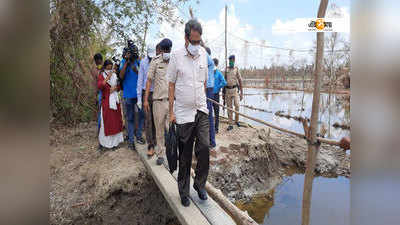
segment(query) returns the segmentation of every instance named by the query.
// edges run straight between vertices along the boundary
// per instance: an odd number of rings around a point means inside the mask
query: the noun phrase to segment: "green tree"
[[[94,53],[99,52],[108,57],[112,54],[115,48],[125,44],[128,39],[134,40],[140,49],[144,49],[147,31],[151,25],[167,21],[173,26],[177,23],[183,23],[183,20],[176,16],[175,9],[189,0],[50,0],[50,25],[49,29],[50,41],[50,110],[51,120],[71,124],[78,122],[93,120],[96,109],[95,102],[96,97],[93,85],[94,80],[90,75],[90,69]]]

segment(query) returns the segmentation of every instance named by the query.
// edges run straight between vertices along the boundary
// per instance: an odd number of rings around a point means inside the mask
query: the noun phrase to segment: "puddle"
[[[283,182],[272,190],[267,195],[259,196],[254,196],[250,201],[245,203],[239,201],[235,203],[240,209],[248,211],[249,214],[257,223],[265,225],[286,225],[301,224],[301,215],[302,199],[304,179],[304,174],[295,173],[291,174],[293,171],[285,177]],[[346,225],[350,224],[350,179],[343,177],[334,178],[318,177],[314,177],[311,211],[311,225],[329,224],[342,225]]]
[[[240,107],[240,112],[244,113],[265,121],[270,122],[283,128],[289,129],[300,133],[304,132],[302,124],[298,121],[274,115],[278,111],[283,111],[283,114],[288,114],[292,116],[300,116],[310,118],[312,106],[312,93],[299,91],[295,91],[264,89],[260,89],[244,88],[244,98],[241,104],[263,109],[264,111],[255,110],[244,107]],[[343,124],[350,124],[350,110],[349,101],[344,99],[344,94],[332,94],[330,104],[328,104],[329,94],[325,93],[321,93],[320,102],[319,128],[323,127],[326,131],[325,138],[334,139],[338,140],[344,136],[349,136],[350,130],[332,127],[336,123]],[[242,117],[241,120],[255,126],[260,126],[260,124]],[[304,107],[304,111],[300,110]]]

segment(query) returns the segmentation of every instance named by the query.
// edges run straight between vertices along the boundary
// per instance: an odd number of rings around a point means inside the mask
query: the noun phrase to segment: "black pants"
[[[154,150],[154,148],[157,144],[156,139],[156,131],[154,122],[153,109],[153,92],[150,92],[149,95],[148,99],[149,105],[149,112],[145,113],[145,122],[144,126],[145,128],[146,140],[148,144],[148,148],[152,147]],[[144,102],[145,94],[145,90],[143,90],[142,95],[142,105]]]
[[[215,132],[218,132],[219,130],[219,108],[220,106],[214,103],[213,102],[214,115],[215,121],[214,126],[215,124]],[[212,99],[217,102],[219,103],[220,101],[220,97],[219,93],[216,93],[214,94]]]
[[[178,138],[179,154],[178,188],[181,197],[189,197],[190,189],[190,175],[192,160],[193,145],[195,141],[195,154],[197,161],[197,165],[195,170],[196,176],[194,180],[194,184],[201,189],[205,187],[209,170],[209,151],[210,147],[209,140],[209,124],[208,115],[198,110],[194,122],[177,125]]]

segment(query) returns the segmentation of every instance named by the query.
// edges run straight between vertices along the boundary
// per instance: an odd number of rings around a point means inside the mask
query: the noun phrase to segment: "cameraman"
[[[126,51],[121,62],[120,67],[120,77],[122,81],[123,87],[123,96],[126,106],[126,112],[128,136],[128,148],[132,150],[136,150],[134,142],[135,126],[135,107],[137,103],[137,83],[138,77],[139,61],[137,51],[137,47],[135,46],[135,51]],[[144,120],[139,118],[139,124],[138,129],[136,132],[136,138],[138,143],[144,144],[144,141],[142,137],[142,130],[143,124],[140,120]]]

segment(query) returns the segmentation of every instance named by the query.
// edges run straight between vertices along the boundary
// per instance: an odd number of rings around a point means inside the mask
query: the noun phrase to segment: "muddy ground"
[[[50,157],[50,204],[49,215],[51,224],[141,224],[145,225],[160,224],[174,225],[179,223],[151,176],[147,172],[137,153],[126,149],[126,144],[116,151],[111,151],[101,154],[97,152],[96,122],[80,124],[77,128],[70,128],[51,126],[50,139],[51,152]],[[220,134],[217,135],[217,148],[211,152],[209,182],[221,190],[232,201],[249,199],[252,195],[266,192],[281,182],[286,167],[297,167],[304,170],[306,158],[306,144],[305,140],[283,134],[267,128],[258,128],[246,126],[234,129],[230,132],[225,132],[227,124],[221,123]],[[318,157],[316,171],[317,175],[332,176],[350,176],[350,155],[335,147],[322,145],[321,152]]]
[[[176,225],[180,224],[152,178],[147,172],[139,157],[135,152],[123,148],[101,154],[96,151],[98,143],[95,135],[96,129],[96,122],[87,124],[81,124],[76,128],[51,127],[50,145],[51,149],[50,160],[50,191],[49,195],[50,201],[49,215],[51,224],[125,224],[158,225],[162,224],[171,225]]]

